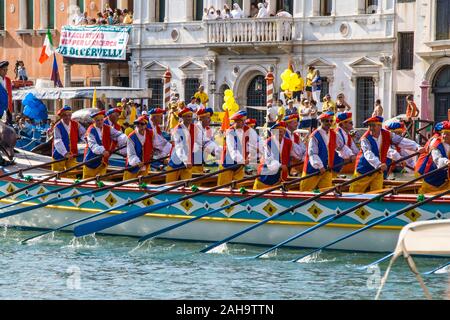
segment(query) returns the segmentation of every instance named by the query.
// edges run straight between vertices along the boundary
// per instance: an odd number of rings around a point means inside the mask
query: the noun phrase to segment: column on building
[[[191,21],[193,20],[194,4],[194,0],[186,0],[186,6],[185,10],[186,14],[185,19],[187,21]]]
[[[243,0],[243,7],[242,9],[246,18],[249,16],[250,16],[250,11],[251,1],[249,0]]]
[[[109,80],[109,67],[107,63],[99,63],[100,70],[101,76],[101,86],[108,86],[110,85]]]
[[[305,15],[305,1],[294,1],[293,4],[293,16],[296,17],[304,17]]]
[[[128,0],[118,0],[117,3],[117,8],[121,10],[126,9],[131,9],[129,8],[128,7]]]
[[[27,5],[26,0],[20,0],[19,3],[19,29],[21,30],[25,30],[27,26]]]
[[[64,73],[64,86],[67,87],[71,87],[71,64],[67,63],[63,63]]]
[[[48,13],[49,15],[48,8],[48,0],[41,0],[40,3],[40,23],[39,25],[41,30],[46,30],[48,26]]]
[[[332,0],[331,16],[336,16],[337,4],[337,2],[336,4],[337,0]]]
[[[320,14],[320,0],[312,0],[312,6],[310,16],[319,16]]]
[[[148,13],[148,22],[151,23],[155,22],[156,20],[156,1],[148,1],[148,5],[147,9]]]
[[[170,6],[168,2],[166,2],[165,8],[165,12],[164,23],[168,23],[169,21],[169,10]]]

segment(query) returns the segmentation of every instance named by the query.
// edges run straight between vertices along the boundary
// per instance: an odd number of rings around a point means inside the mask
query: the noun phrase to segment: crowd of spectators
[[[95,18],[93,17],[89,17],[87,12],[82,12],[78,11],[73,17],[72,21],[71,21],[73,25],[106,25],[129,24],[133,24],[133,16],[132,12],[127,9],[122,10],[117,8],[113,9],[106,3],[104,10],[97,13]]]

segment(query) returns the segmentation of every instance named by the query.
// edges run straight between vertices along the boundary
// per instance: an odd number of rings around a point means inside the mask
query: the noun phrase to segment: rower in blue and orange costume
[[[52,170],[58,172],[77,165],[76,157],[78,156],[78,149],[77,144],[84,136],[86,129],[76,121],[71,119],[72,114],[72,110],[70,106],[66,105],[57,112],[57,114],[61,119],[55,124],[54,129],[52,151],[52,156],[54,160],[59,160],[66,158],[67,160],[52,164]]]
[[[391,147],[388,157],[387,164],[389,167],[392,162],[392,160],[396,161],[403,157],[405,157],[413,153],[416,149],[420,147],[417,143],[415,147],[412,146],[408,149],[403,148],[398,145]],[[406,127],[404,123],[399,121],[392,121],[384,126],[385,129],[398,135],[404,136],[406,132]],[[416,157],[414,157],[409,159],[403,163],[399,164],[401,168],[402,167],[406,167],[403,169],[407,171],[410,170],[414,170],[415,165],[416,161]],[[389,171],[393,171],[395,168],[395,166],[391,166]]]
[[[416,175],[422,175],[441,167],[450,166],[450,121],[444,121],[435,125],[435,133],[425,146],[427,153],[420,155],[416,164],[415,171]],[[419,191],[421,194],[435,192],[450,188],[450,174],[448,169],[434,174],[423,180],[421,188]]]
[[[306,148],[305,144],[301,139],[300,134],[294,131],[298,128],[299,118],[299,113],[295,113],[284,117],[283,120],[286,124],[286,136],[292,140],[293,146],[293,152],[291,165],[294,167],[291,171],[295,171],[294,175],[302,171],[302,165],[306,152]]]
[[[355,167],[355,178],[377,168],[381,169],[370,175],[352,183],[350,187],[350,192],[363,193],[369,189],[371,192],[383,189],[384,175],[388,168],[387,164],[391,145],[397,145],[403,148],[421,152],[425,152],[425,149],[420,147],[413,141],[382,128],[383,117],[379,116],[375,116],[364,121],[364,124],[370,126],[361,139],[361,149],[356,160]]]
[[[141,116],[133,122],[136,126],[135,130],[128,136],[127,145],[127,152],[126,167],[130,167],[138,165],[140,166],[138,167],[124,171],[124,175],[123,180],[127,180],[148,175],[150,164],[147,163],[151,161],[153,154],[153,141],[154,139],[153,130],[148,128],[148,118],[145,116]]]
[[[84,165],[83,172],[83,179],[94,177],[98,175],[102,175],[106,173],[111,153],[114,149],[113,147],[116,142],[119,147],[125,146],[127,142],[127,136],[120,131],[115,129],[108,125],[104,124],[104,121],[106,112],[104,110],[90,114],[94,121],[94,123],[86,130],[86,141],[87,143],[84,156],[84,162],[88,161],[102,154],[103,158],[92,161]],[[126,148],[120,150],[121,154],[126,154]]]
[[[272,126],[270,130],[271,135],[266,141],[264,153],[259,165],[258,170],[259,177],[255,180],[253,189],[265,189],[287,180],[289,171],[288,169],[290,162],[290,158],[294,155],[293,142],[286,134],[286,123],[282,121]]]
[[[336,150],[342,159],[349,159],[351,156],[351,152],[344,142],[344,140],[331,128],[334,122],[334,112],[328,111],[321,114],[318,119],[320,120],[321,124],[319,128],[313,132],[311,134],[309,141],[303,169],[303,177],[317,172],[321,173],[301,181],[300,186],[300,191],[312,191],[318,188],[320,189],[333,187],[332,181],[333,177],[332,173],[329,169],[336,165],[335,158]]]
[[[118,108],[110,108],[106,113],[106,119],[104,120],[104,124],[108,125],[119,131],[122,131],[122,127],[118,122],[120,116],[122,112],[122,109]]]

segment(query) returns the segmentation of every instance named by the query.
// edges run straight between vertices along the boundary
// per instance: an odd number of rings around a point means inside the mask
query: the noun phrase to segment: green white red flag
[[[47,32],[43,46],[39,60],[39,61],[41,64],[45,62],[55,51],[53,45],[53,41],[52,36],[50,30],[47,30]]]

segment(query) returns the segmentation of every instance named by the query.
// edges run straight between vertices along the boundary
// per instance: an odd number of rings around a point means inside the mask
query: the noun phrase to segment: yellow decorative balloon
[[[232,90],[230,89],[228,89],[224,91],[224,96],[226,97],[230,97],[230,96],[232,97],[234,95]]]

